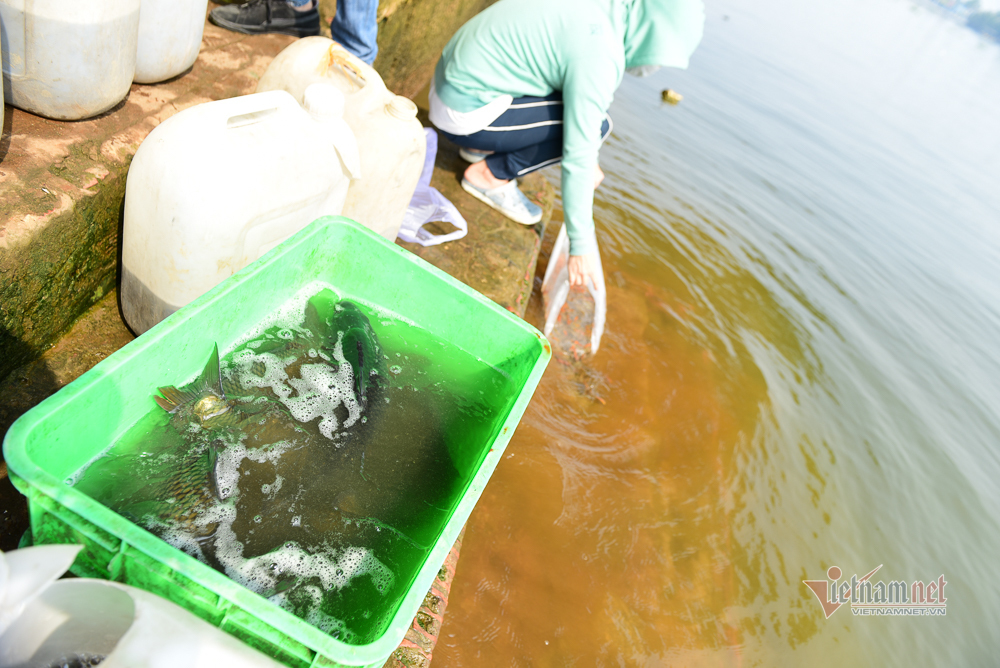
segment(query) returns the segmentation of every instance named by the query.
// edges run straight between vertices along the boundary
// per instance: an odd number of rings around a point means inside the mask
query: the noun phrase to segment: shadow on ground
[[[39,357],[30,347],[0,328],[0,348],[14,351],[25,358],[38,357],[33,361],[16,369],[0,382],[0,441],[4,438],[10,427],[19,417],[133,339],[119,317],[116,292],[112,292],[86,313],[74,324],[69,333]],[[6,551],[16,548],[19,540],[28,527],[28,517],[26,501],[10,482],[6,462],[0,459],[0,550]]]

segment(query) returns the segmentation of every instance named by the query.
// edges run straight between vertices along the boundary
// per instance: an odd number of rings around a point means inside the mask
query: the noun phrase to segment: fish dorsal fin
[[[216,393],[220,398],[225,399],[225,394],[222,386],[221,377],[221,371],[218,347],[217,343],[213,345],[213,351],[202,373],[197,382],[193,387],[198,395],[208,391]]]
[[[213,392],[222,399],[226,398],[222,385],[221,378],[220,364],[217,344],[214,344],[213,352],[200,377],[194,382],[180,389],[174,386],[168,386],[157,388],[164,397],[154,396],[156,403],[167,412],[172,413],[176,411],[179,406],[198,399],[207,392]]]

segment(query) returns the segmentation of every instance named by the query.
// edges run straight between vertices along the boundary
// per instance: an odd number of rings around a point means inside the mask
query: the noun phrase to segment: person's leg
[[[446,138],[463,148],[481,151],[493,151],[484,160],[475,162],[468,167],[463,176],[463,188],[472,194],[518,222],[530,224],[540,219],[541,209],[526,198],[516,187],[516,179],[543,167],[558,163],[562,157],[563,125],[563,108],[561,94],[557,92],[544,98],[517,98],[505,112],[487,128],[471,135],[459,136],[439,130]],[[610,118],[606,116],[601,128],[601,141],[605,140],[611,129]],[[604,178],[598,167],[595,176],[595,187]]]
[[[447,138],[462,147],[476,150],[503,153],[521,149],[550,140],[562,138],[563,107],[561,93],[557,92],[545,97],[526,97],[516,98],[504,113],[493,122],[488,128],[470,135],[459,136],[438,130]]]
[[[277,33],[300,37],[319,35],[319,13],[317,7],[317,0],[252,0],[240,5],[226,5],[214,8],[209,14],[209,19],[216,25],[237,32],[248,34]]]
[[[378,53],[377,36],[377,18],[378,0],[337,0],[337,8],[336,13],[331,23],[331,31],[332,39],[344,46],[346,50],[356,56],[368,65],[372,65]]]
[[[547,166],[559,163],[562,158],[562,126],[560,122],[543,141],[504,152],[498,151],[486,158],[486,163],[493,175],[500,179],[508,180],[522,177],[532,172]],[[600,130],[602,143],[607,139],[613,126],[610,116],[606,115]]]
[[[462,182],[463,189],[517,222],[529,225],[537,223],[541,219],[542,209],[530,200],[518,189],[516,181],[512,175],[504,174],[499,179],[488,167],[487,162],[502,158],[512,150],[521,150],[546,142],[557,136],[561,139],[561,134],[562,114],[561,95],[557,93],[546,98],[516,98],[509,108],[487,128],[471,135],[458,136],[442,131],[443,135],[463,148],[484,151],[497,151],[484,161],[476,161],[466,170]]]
[[[492,174],[503,181],[524,175],[548,165],[555,164],[561,160],[563,135],[563,108],[561,94],[557,92],[544,98],[532,97],[517,98],[503,114],[487,128],[471,135],[458,136],[442,131],[444,136],[464,149],[492,153],[486,160]],[[607,138],[612,128],[611,118],[607,114],[600,129],[602,142]]]

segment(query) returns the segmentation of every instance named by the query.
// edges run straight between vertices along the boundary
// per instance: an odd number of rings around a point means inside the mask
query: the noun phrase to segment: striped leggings
[[[473,134],[461,136],[438,130],[440,134],[461,147],[495,152],[486,158],[487,165],[495,178],[508,180],[523,176],[538,169],[561,161],[563,145],[563,104],[561,92],[557,92],[545,97],[516,97],[509,108],[487,128]],[[607,138],[613,126],[610,117],[606,115],[600,129],[602,142]]]

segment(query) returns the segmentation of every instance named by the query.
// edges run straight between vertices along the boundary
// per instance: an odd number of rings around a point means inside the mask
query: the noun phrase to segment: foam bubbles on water
[[[293,418],[303,424],[320,418],[318,429],[325,438],[332,439],[339,425],[334,411],[343,405],[349,415],[343,426],[350,427],[359,419],[362,410],[354,394],[353,369],[343,356],[340,332],[333,354],[335,360],[330,360],[327,355],[314,349],[308,350],[308,357],[312,359],[321,358],[324,362],[300,365],[298,378],[289,378],[285,367],[296,359],[283,359],[271,353],[257,353],[248,348],[233,355],[231,363],[235,369],[237,380],[244,389],[257,388],[269,388],[274,394],[289,410]],[[295,336],[289,329],[279,331],[278,335],[287,338]]]
[[[281,400],[291,395],[292,391],[287,384],[288,376],[285,370],[286,361],[270,353],[255,353],[249,349],[233,354],[232,363],[236,368],[236,373],[239,384],[243,389],[258,388],[269,388]],[[254,367],[264,366],[264,372],[262,376],[254,372]]]
[[[277,463],[283,454],[297,445],[295,441],[284,440],[259,448],[252,448],[248,449],[243,446],[243,456],[248,459],[256,463],[261,464],[266,462]]]
[[[246,455],[246,448],[241,442],[221,449],[217,457],[214,472],[219,497],[224,500],[230,498],[238,492],[238,485],[240,476],[239,469],[241,463]]]
[[[307,622],[323,631],[329,635],[344,642],[352,642],[356,636],[347,629],[346,625],[343,621],[324,613],[318,606],[314,609],[310,610],[306,617]]]
[[[219,497],[224,500],[230,498],[239,491],[240,469],[242,462],[246,459],[261,464],[267,462],[276,463],[284,453],[296,445],[294,441],[283,440],[260,448],[249,448],[241,441],[229,444],[218,453],[214,471]],[[264,494],[276,494],[281,487],[284,479],[278,474],[274,483],[267,485],[262,490]]]
[[[325,364],[311,364],[300,367],[301,378],[288,380],[297,392],[297,396],[282,400],[296,420],[306,423],[320,417],[319,430],[325,438],[332,439],[338,423],[334,413],[337,407],[344,405],[350,415],[343,426],[349,427],[355,423],[360,416],[361,410],[353,394],[353,373],[350,365],[345,363],[337,371]]]
[[[334,589],[340,590],[349,585],[354,578],[369,575],[378,591],[385,591],[392,585],[394,577],[390,569],[377,559],[371,551],[365,548],[353,547],[338,549],[326,547],[314,553],[308,551],[292,540],[278,549],[263,555],[246,559],[242,555],[243,545],[236,540],[230,526],[219,526],[216,543],[225,546],[215,554],[230,578],[257,593],[264,593],[275,588],[280,580],[292,578],[303,583],[296,587],[301,591],[317,588],[317,595],[309,609],[318,611],[324,592]],[[273,601],[284,607],[292,603],[286,595],[272,597]],[[295,602],[297,606],[302,604],[300,594]],[[320,583],[317,587],[306,580]]]
[[[276,478],[274,482],[270,484],[266,484],[262,485],[261,492],[270,499],[273,499],[274,497],[281,488],[284,480],[281,475],[276,475]]]
[[[155,518],[148,519],[144,526],[148,529],[153,531],[169,544],[204,563],[208,563],[201,546],[203,538],[209,536],[215,531],[216,535],[225,527],[231,527],[237,512],[234,504],[230,502],[218,502],[211,505],[198,515],[192,524],[188,525],[176,520],[163,520]],[[235,534],[230,530],[230,534],[235,538]]]
[[[338,300],[342,298],[339,292],[331,285],[322,281],[315,281],[305,286],[290,299],[282,304],[281,307],[264,318],[226,349],[220,350],[220,354],[224,356],[230,352],[249,343],[251,348],[259,347],[260,343],[254,344],[254,340],[261,336],[267,330],[276,326],[289,330],[300,331],[304,320],[305,307],[309,299],[324,290],[331,290]]]

